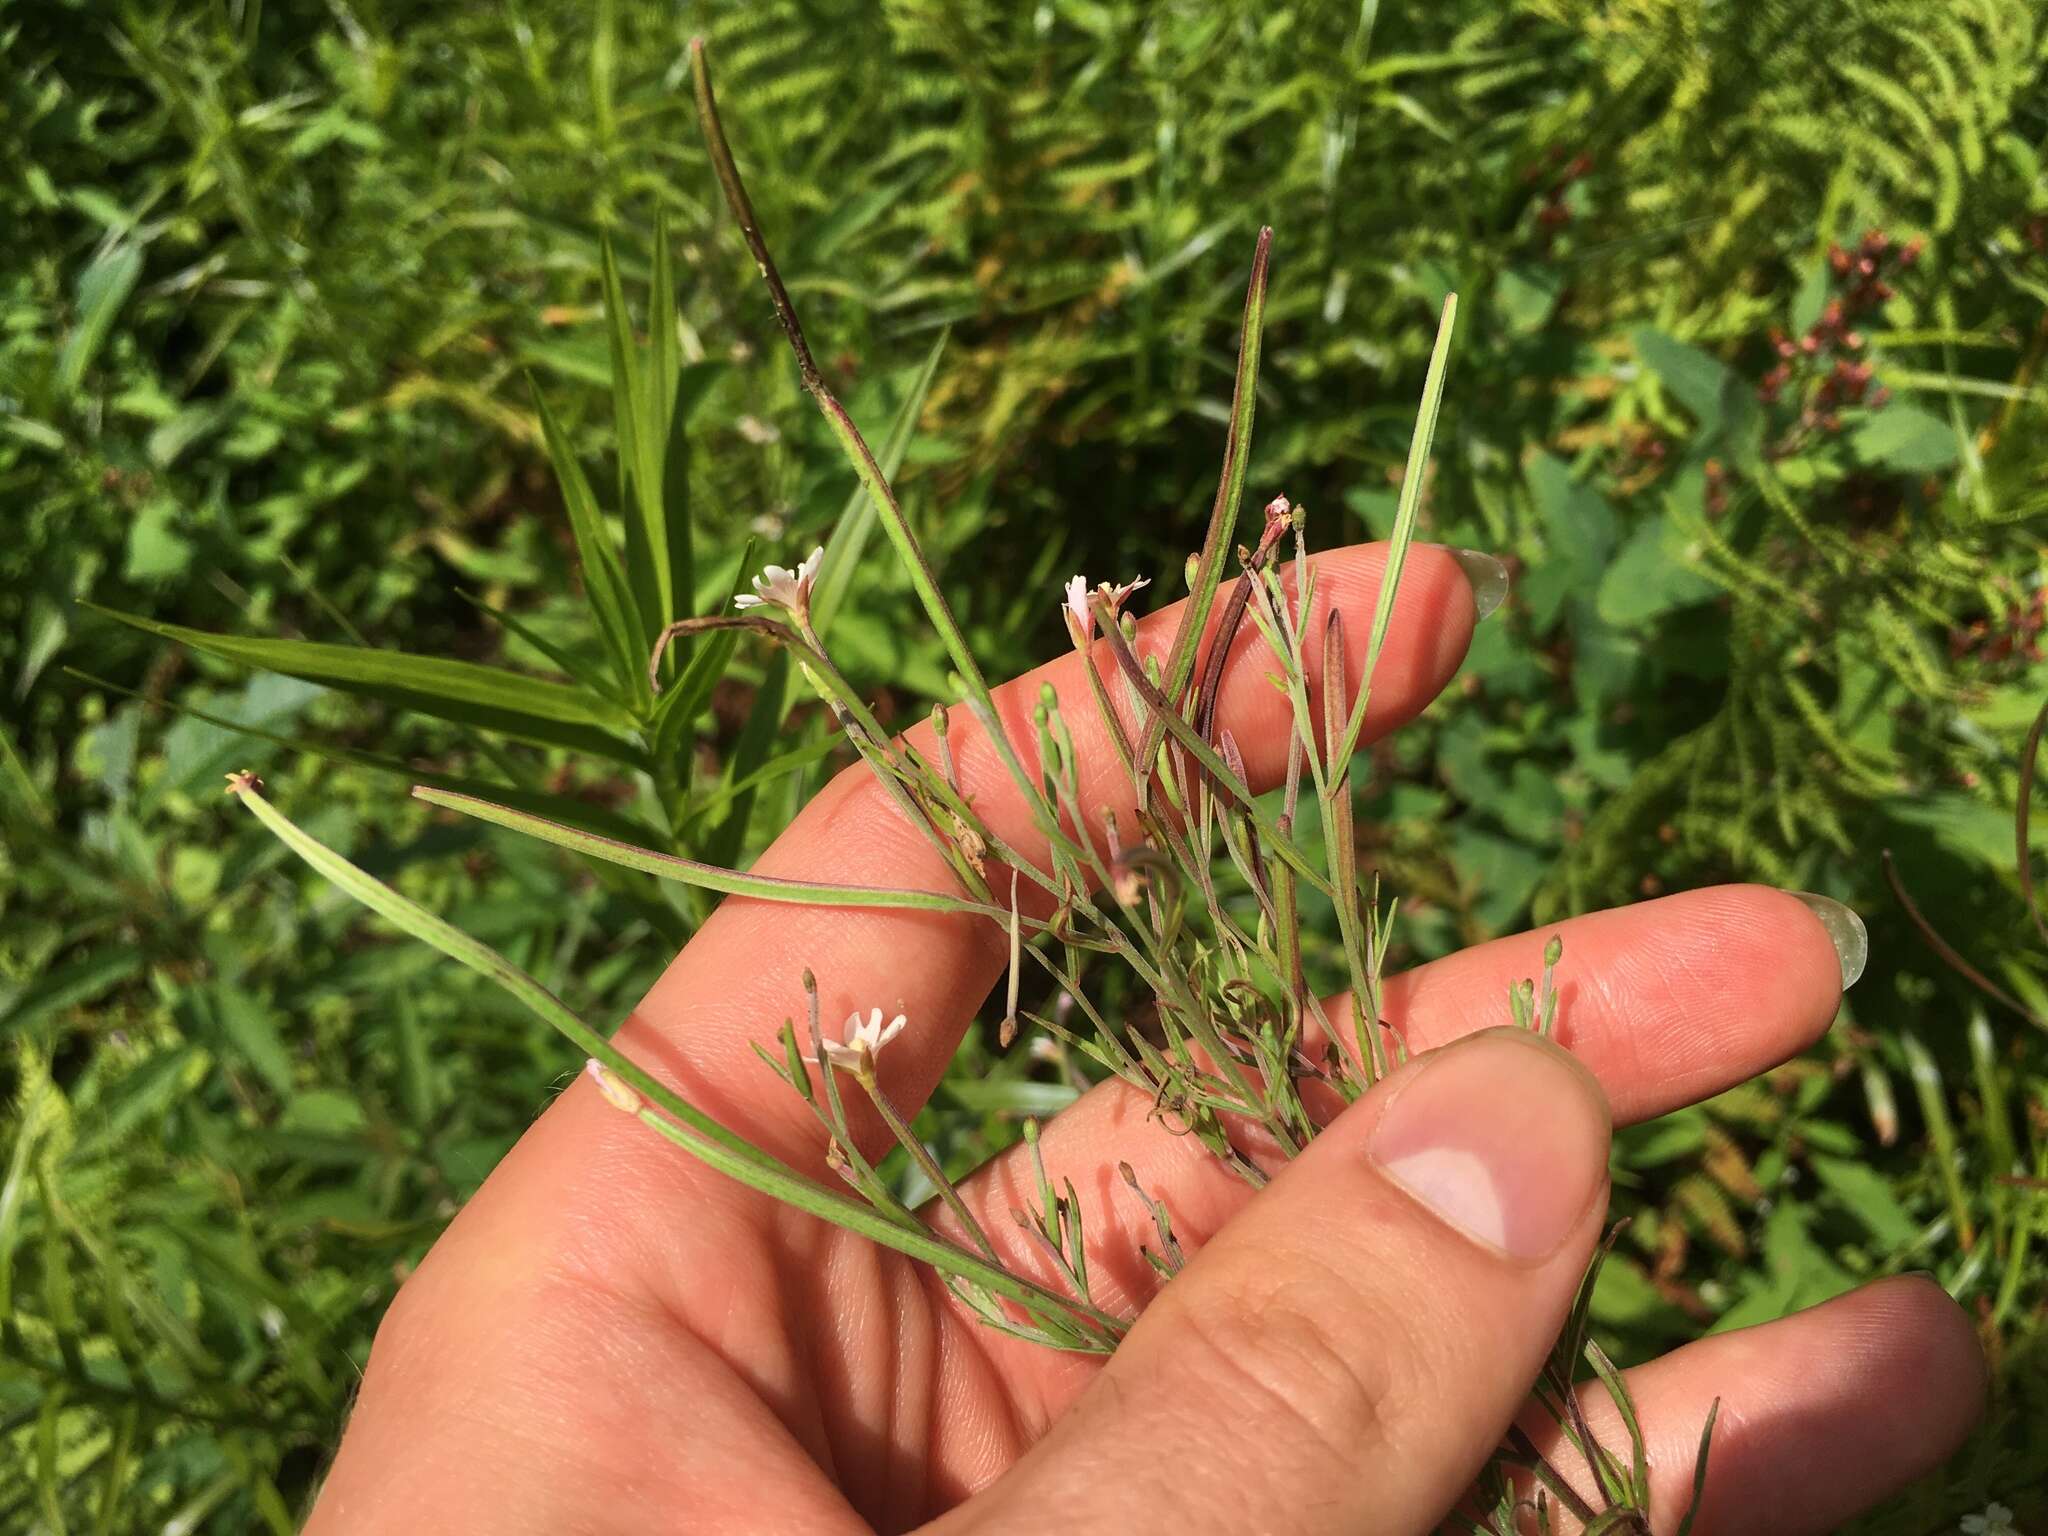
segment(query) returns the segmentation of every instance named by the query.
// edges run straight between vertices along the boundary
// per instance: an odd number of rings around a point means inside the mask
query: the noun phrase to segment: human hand
[[[1419,1055],[1347,1110],[1257,1195],[1191,1138],[1172,1135],[1124,1082],[1101,1084],[1046,1127],[1041,1146],[1049,1173],[1081,1191],[1097,1304],[1144,1316],[1109,1359],[1055,1354],[978,1324],[925,1268],[723,1179],[611,1110],[589,1081],[574,1083],[514,1148],[400,1291],[377,1337],[357,1407],[308,1531],[638,1531],[1091,1530],[1427,1532],[1449,1512],[1523,1406],[1603,1226],[1609,1123],[1658,1115],[1742,1081],[1807,1046],[1835,1015],[1843,966],[1823,924],[1795,897],[1757,886],[1675,895],[1477,947],[1388,980],[1384,1011]],[[1946,1456],[1976,1417],[1984,1373],[1968,1322],[1935,1285],[1905,1278],[1873,1286],[1783,1322],[1703,1340],[1628,1373],[1651,1456],[1658,1530],[1671,1531],[1687,1506],[1699,1429],[1721,1397],[1700,1534],[1823,1532]],[[876,1005],[911,1022],[878,1063],[893,1101],[921,1105],[1006,961],[1005,936],[989,923],[927,913],[775,905],[733,897],[722,905],[621,1029],[618,1046],[700,1108],[804,1172],[829,1180],[818,1124],[749,1049],[802,1007],[798,973],[815,970],[832,1020]],[[859,767],[833,780],[754,868],[804,880],[943,889],[946,869]],[[1366,727],[1374,738],[1416,714],[1456,670],[1475,622],[1471,590],[1450,556],[1418,545],[1404,573]],[[1284,769],[1287,705],[1267,686],[1258,638],[1235,643],[1220,706],[1260,789]],[[1570,963],[1558,1047],[1495,1029],[1509,982],[1536,973],[1549,934],[1562,933]],[[990,826],[1032,858],[1044,847],[979,733],[957,724],[951,738],[963,785]],[[1013,1269],[1048,1269],[1007,1217],[1036,1176],[1007,1154],[960,1186]],[[1316,603],[1345,608],[1355,678],[1385,551],[1371,546],[1319,556]],[[1163,1291],[1138,1253],[1151,1228],[1115,1170],[1123,1160],[1170,1210],[1191,1262]],[[1014,730],[1047,680],[1078,692],[1080,658],[1067,656],[998,695]],[[1091,804],[1121,805],[1130,791],[1073,720]],[[1587,1394],[1596,1429],[1621,1440],[1603,1398]],[[879,1155],[886,1133],[855,1115],[866,1153]],[[1177,619],[1171,608],[1142,626],[1156,641]],[[1523,1421],[1548,1452],[1555,1426]]]

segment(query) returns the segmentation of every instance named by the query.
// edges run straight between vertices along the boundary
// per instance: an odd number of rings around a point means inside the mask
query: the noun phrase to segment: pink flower
[[[762,574],[753,578],[754,595],[738,594],[733,601],[740,610],[775,604],[799,617],[807,613],[809,599],[824,553],[820,545],[794,570],[771,564],[767,565]]]
[[[1138,590],[1150,584],[1147,578],[1139,578],[1123,585],[1113,586],[1106,582],[1098,584],[1092,593],[1084,576],[1076,575],[1065,585],[1062,611],[1070,636],[1077,650],[1086,651],[1095,634],[1095,619],[1091,598],[1098,594],[1107,601],[1113,613],[1120,613],[1125,602]]]
[[[884,1026],[881,1008],[870,1009],[868,1019],[863,1023],[858,1010],[847,1018],[841,1042],[823,1042],[825,1060],[842,1070],[862,1075],[872,1071],[875,1058],[902,1030],[907,1022],[906,1016],[899,1014]]]

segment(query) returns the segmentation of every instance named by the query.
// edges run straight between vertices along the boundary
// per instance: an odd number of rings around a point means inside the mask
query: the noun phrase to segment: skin
[[[1119,1082],[1097,1087],[1045,1128],[1048,1171],[1080,1192],[1099,1305],[1141,1318],[1110,1360],[1046,1352],[976,1324],[920,1266],[733,1185],[616,1112],[581,1078],[531,1128],[405,1283],[378,1333],[354,1413],[308,1529],[315,1536],[370,1532],[943,1531],[1426,1532],[1449,1512],[1518,1412],[1604,1222],[1608,1128],[1698,1101],[1794,1055],[1824,1032],[1839,1005],[1839,962],[1817,918],[1783,892],[1741,885],[1690,892],[1476,947],[1388,980],[1386,1012],[1416,1053],[1256,1195]],[[1970,1326],[1937,1286],[1905,1278],[1874,1285],[1791,1319],[1694,1343],[1629,1373],[1651,1449],[1657,1530],[1673,1531],[1687,1504],[1698,1429],[1715,1398],[1723,1402],[1699,1523],[1701,1536],[1823,1532],[1949,1455],[1978,1416],[1985,1370]],[[776,905],[729,898],[620,1028],[620,1047],[695,1103],[795,1166],[830,1182],[816,1123],[750,1050],[804,1010],[800,971],[816,971],[828,1025],[876,1005],[911,1022],[878,1060],[883,1089],[906,1114],[928,1096],[1007,957],[996,925],[940,915]],[[754,867],[813,880],[944,889],[945,869],[860,768],[831,782]],[[1412,551],[1367,717],[1372,738],[1416,715],[1457,670],[1474,626],[1470,588],[1448,555]],[[1437,1163],[1400,1154],[1511,1133],[1498,1231],[1448,1218],[1417,1191]],[[1260,786],[1284,771],[1285,705],[1262,677],[1270,661],[1247,625],[1226,669],[1220,712]],[[1057,686],[1088,771],[1084,804],[1127,804],[1072,655],[1000,691],[1013,740],[1024,742],[1042,681]],[[957,710],[952,741],[964,785],[991,826],[1030,856],[1043,851],[992,752]],[[1537,972],[1551,932],[1565,936],[1561,1049],[1500,1033],[1507,984]],[[1356,679],[1385,552],[1371,545],[1318,557],[1317,604],[1342,608]],[[1000,1157],[962,1187],[1013,1267],[1044,1273],[1008,1215],[1029,1178],[1018,1156]],[[1150,1224],[1115,1170],[1122,1159],[1169,1209],[1192,1262],[1163,1290],[1137,1252]],[[1179,614],[1170,608],[1141,625],[1142,646],[1163,649]],[[886,1133],[857,1121],[866,1152],[880,1153]]]

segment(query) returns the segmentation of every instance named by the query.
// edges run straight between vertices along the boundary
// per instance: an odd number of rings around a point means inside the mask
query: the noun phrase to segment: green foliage
[[[1952,1477],[1902,1503],[1883,1528],[1924,1531],[1994,1497],[2039,1518],[2042,1179],[2043,1043],[2010,1009],[1985,1015],[1898,912],[1878,850],[1949,942],[2038,1017],[2048,1017],[2048,957],[2017,896],[2012,830],[2021,738],[2048,688],[2040,655],[2048,218],[2042,21],[2027,0],[1339,5],[760,0],[746,6],[457,8],[21,3],[0,10],[7,141],[0,183],[0,687],[0,1034],[11,1115],[0,1195],[0,1524],[286,1530],[302,1510],[377,1317],[402,1273],[573,1062],[484,989],[380,940],[217,801],[223,771],[256,766],[308,830],[515,960],[589,1019],[618,1016],[703,912],[639,874],[574,861],[399,799],[401,775],[723,863],[744,862],[820,778],[826,746],[776,660],[698,637],[644,695],[646,642],[665,619],[716,609],[748,571],[827,541],[832,650],[885,722],[953,691],[817,414],[801,401],[689,116],[687,30],[711,36],[739,157],[824,365],[872,442],[892,442],[906,508],[974,652],[995,675],[1043,654],[1067,572],[1178,574],[1211,506],[1251,232],[1277,226],[1251,490],[1307,505],[1318,543],[1391,530],[1406,492],[1423,536],[1514,557],[1515,595],[1478,634],[1457,701],[1363,763],[1358,859],[1404,896],[1395,957],[1408,960],[1566,911],[1729,877],[1829,891],[1871,920],[1874,964],[1821,1052],[1752,1088],[1624,1137],[1618,1179],[1638,1217],[1604,1272],[1594,1317],[1618,1354],[1803,1304],[1877,1272],[1928,1265],[1985,1320],[2007,1396]],[[945,1094],[986,1117],[942,1154],[956,1170],[1073,1089],[1067,1077],[971,1038]],[[1454,392],[1422,487],[1402,467],[1442,295],[1461,293]],[[187,646],[98,617],[77,599],[226,639]],[[1855,267],[1871,228],[1885,237],[1881,298]]]

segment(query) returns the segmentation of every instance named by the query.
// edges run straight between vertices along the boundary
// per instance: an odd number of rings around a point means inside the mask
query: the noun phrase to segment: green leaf
[[[761,771],[779,737],[791,700],[793,673],[787,656],[779,653],[768,663],[754,705],[728,760],[724,777],[731,796],[731,810],[718,826],[704,852],[711,862],[729,865],[738,859],[759,785],[767,780]],[[877,522],[874,502],[858,486],[850,495],[830,535],[813,594],[812,615],[814,627],[824,636],[844,603]],[[884,477],[893,479],[904,461],[949,336],[943,331],[933,344],[888,429],[877,462]],[[729,653],[736,634],[726,644]]]
[[[80,599],[79,607],[236,664],[301,678],[447,720],[478,726],[526,741],[596,753],[638,767],[641,753],[612,732],[631,729],[631,717],[617,706],[582,689],[464,661],[319,642],[224,635],[128,614]]]
[[[675,613],[677,601],[669,557],[666,513],[662,499],[662,456],[667,442],[670,417],[660,409],[643,372],[613,244],[608,232],[601,237],[600,247],[618,455],[620,509],[626,532],[627,562],[625,572],[634,601],[643,652]]]
[[[1944,420],[1910,406],[1894,403],[1871,415],[1851,435],[1850,446],[1862,463],[1904,474],[1921,475],[1938,473],[1952,468],[1961,457],[1955,430]]]
[[[661,696],[656,705],[652,726],[651,754],[656,764],[671,763],[687,750],[687,731],[708,705],[716,684],[725,674],[738,643],[739,631],[721,628],[696,639],[690,661],[679,680]],[[721,609],[729,608],[731,596],[741,591],[752,564],[756,541],[751,535],[743,545]],[[674,777],[676,783],[688,783],[688,759]]]
[[[80,958],[38,974],[0,1002],[0,1033],[24,1030],[80,1004],[89,1003],[138,974],[142,966],[141,957],[133,949],[112,947],[89,952]]]
[[[597,695],[623,703],[618,697],[616,680],[548,640],[516,616],[492,605],[473,593],[463,590],[458,594],[553,664],[566,677]]]
[[[687,380],[680,358],[675,282],[666,214],[657,217],[650,314],[649,395],[655,406],[650,417],[663,428],[659,489],[660,512],[665,531],[668,578],[661,623],[680,617],[696,586],[688,475],[687,422],[703,395],[703,386],[719,364],[704,365]]]
[[[1608,566],[1598,585],[1597,608],[1601,620],[1620,628],[1632,627],[1717,596],[1723,589],[1691,566],[1686,537],[1676,520],[1664,512],[1656,512],[1636,527]]]
[[[482,793],[530,811],[602,833],[631,840],[652,835],[646,824],[574,796],[549,794],[500,783],[422,769],[401,759],[328,743],[315,738],[294,739],[263,728],[249,721],[213,713],[169,698],[153,699],[92,675],[68,668],[66,672],[96,686],[245,738],[268,743],[288,752],[305,752],[330,762],[344,763],[458,792]],[[170,783],[167,775],[156,788]]]
[[[645,663],[652,643],[587,480],[543,396],[535,388],[534,399],[569,518],[590,606],[626,696],[647,703],[650,699]]]
[[[1731,387],[1732,375],[1720,361],[1702,350],[1678,340],[1655,328],[1643,327],[1632,332],[1631,339],[1640,363],[1657,376],[1668,394],[1691,413],[1704,433],[1719,426],[1723,416],[1723,395]]]
[[[789,697],[792,668],[788,653],[779,650],[769,660],[753,705],[726,764],[726,780],[734,785],[753,776],[768,759],[781,732],[783,714]],[[714,864],[730,865],[739,861],[755,797],[754,790],[735,797],[731,809],[708,838],[701,851]]]
[[[1889,1253],[1909,1248],[1918,1238],[1919,1226],[1900,1204],[1888,1180],[1865,1162],[1825,1156],[1812,1156],[1809,1163],[1819,1181],[1848,1210]]]
[[[820,635],[830,637],[832,623],[844,603],[878,519],[874,505],[862,489],[855,488],[834,525],[812,594],[812,622]],[[951,333],[943,330],[934,342],[890,424],[877,459],[884,475],[893,478],[903,463]]]
[[[211,988],[212,1012],[223,1036],[279,1097],[289,1099],[294,1091],[295,1077],[292,1056],[279,1030],[277,1014],[256,997],[224,981]]]
[[[413,790],[417,799],[523,833],[588,856],[703,889],[773,901],[821,905],[933,911],[986,917],[1007,922],[1008,910],[943,892],[806,882],[740,872],[590,834],[469,795],[449,792],[422,785]]]
[[[59,395],[67,397],[76,392],[90,366],[107,339],[118,316],[140,277],[143,261],[139,247],[123,241],[103,249],[80,276],[76,292],[76,320],[58,358],[55,379]]]
[[[259,821],[311,867],[405,933],[486,977],[611,1073],[628,1088],[628,1109],[642,1124],[750,1188],[1016,1301],[1037,1316],[1083,1318],[1113,1339],[1126,1325],[1088,1305],[1050,1292],[929,1233],[923,1224],[905,1225],[861,1201],[808,1179],[682,1099],[673,1089],[634,1063],[530,976],[488,946],[375,879],[303,831],[246,783],[236,787],[239,798]]]
[[[843,744],[843,738],[826,731],[812,741],[776,756],[745,776],[721,787],[716,791],[690,800],[685,826],[694,824],[720,811],[737,800],[827,757]]]
[[[1568,465],[1552,454],[1537,452],[1527,462],[1525,478],[1549,548],[1570,565],[1575,585],[1589,588],[1597,584],[1611,557],[1619,532],[1617,516],[1605,497],[1589,484],[1573,476]]]
[[[1554,268],[1543,266],[1520,266],[1504,271],[1495,285],[1494,301],[1508,332],[1516,334],[1529,334],[1541,329],[1547,324],[1563,286],[1561,274]]]

